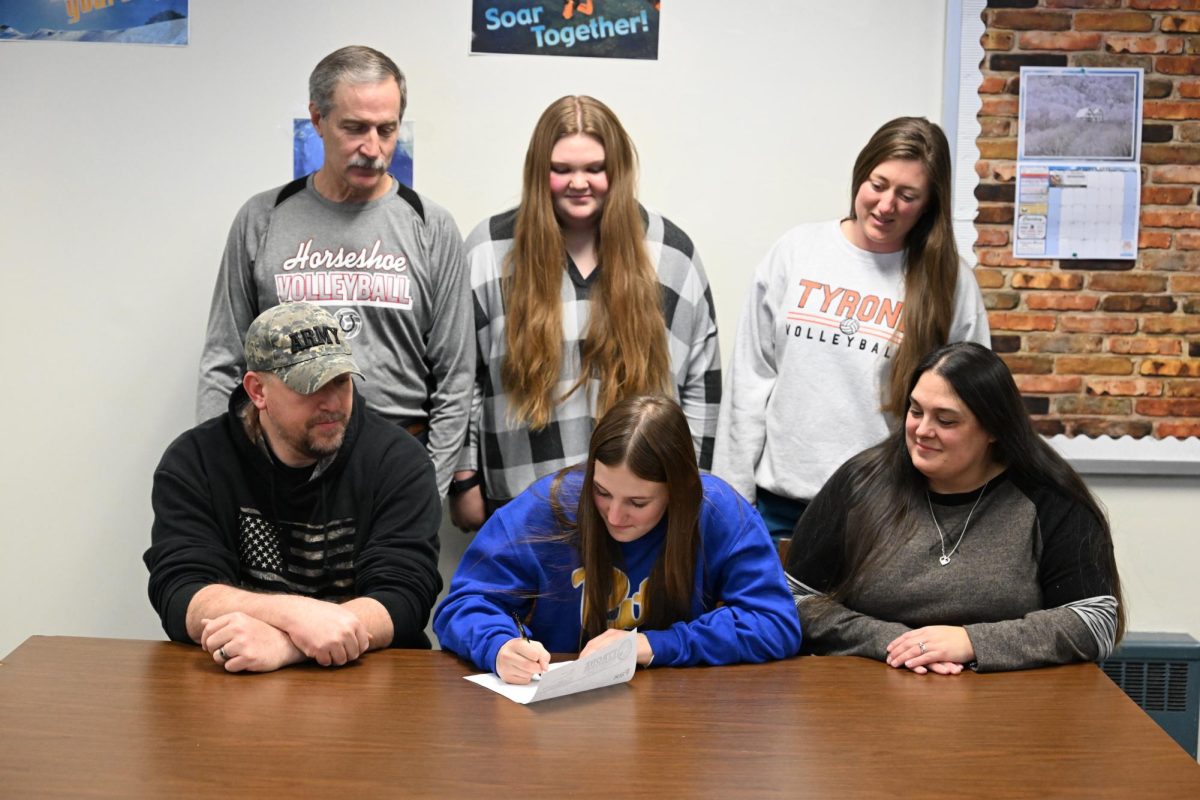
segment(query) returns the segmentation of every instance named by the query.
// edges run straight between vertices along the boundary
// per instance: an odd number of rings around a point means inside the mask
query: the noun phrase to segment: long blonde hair
[[[503,292],[505,300],[507,353],[500,375],[515,415],[536,431],[548,425],[555,406],[594,377],[599,379],[598,417],[625,397],[646,393],[671,393],[671,375],[660,287],[644,243],[645,228],[636,196],[636,150],[615,114],[601,102],[586,96],[564,96],[550,105],[538,120],[526,154],[521,202],[517,211],[513,245],[504,265]],[[575,384],[561,397],[556,392],[563,357],[562,292],[566,244],[555,212],[549,182],[552,149],[561,138],[581,133],[596,139],[604,148],[608,188],[599,224],[597,254],[602,271],[591,296],[589,321],[581,347],[581,373]]]
[[[908,383],[913,370],[925,354],[947,343],[952,320],[959,264],[959,256],[954,237],[951,214],[951,162],[947,140],[940,127],[921,117],[901,117],[885,123],[873,136],[857,157],[852,175],[849,219],[855,219],[854,203],[858,190],[880,163],[894,159],[915,160],[923,166],[930,190],[929,200],[921,216],[906,237],[904,305],[901,320],[905,335],[893,361],[890,377],[882,392],[881,408],[896,418],[902,418],[908,405]]]

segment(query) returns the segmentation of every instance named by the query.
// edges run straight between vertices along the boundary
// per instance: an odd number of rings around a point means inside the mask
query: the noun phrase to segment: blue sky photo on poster
[[[0,0],[0,40],[17,40],[186,45],[188,41],[188,0]]]
[[[304,176],[316,171],[321,167],[324,158],[323,141],[308,118],[295,118],[293,128],[293,178]],[[392,158],[389,172],[399,181],[409,187],[413,188],[414,140],[413,122],[405,121],[400,126],[397,145]]]
[[[661,2],[652,0],[473,0],[471,54],[489,53],[616,58],[656,60],[658,56],[659,23]]]

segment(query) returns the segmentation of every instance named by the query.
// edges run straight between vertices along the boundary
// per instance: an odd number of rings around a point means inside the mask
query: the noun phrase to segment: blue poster
[[[305,176],[316,171],[322,166],[324,158],[323,141],[316,131],[309,118],[295,118],[293,126],[293,179]],[[408,187],[413,188],[413,156],[414,150],[413,123],[409,121],[401,122],[397,143],[388,172],[399,181]]]
[[[471,54],[492,53],[657,60],[658,55],[660,3],[655,0],[473,0]]]
[[[15,40],[183,45],[188,43],[188,0],[0,0],[0,40]]]

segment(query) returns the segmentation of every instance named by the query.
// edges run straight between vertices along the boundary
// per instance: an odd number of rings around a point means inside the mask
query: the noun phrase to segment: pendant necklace
[[[974,512],[979,504],[990,480],[990,477],[983,486],[977,499],[968,514],[957,541],[948,553],[945,546],[946,540],[942,529],[934,512],[930,495],[928,489],[926,493],[927,501],[931,517],[937,530],[941,547],[940,565],[945,566],[949,564],[952,557],[962,542]]]

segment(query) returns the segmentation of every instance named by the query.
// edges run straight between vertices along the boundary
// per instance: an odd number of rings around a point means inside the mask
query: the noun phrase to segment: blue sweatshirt
[[[465,553],[454,576],[448,595],[436,611],[433,626],[442,647],[474,662],[480,668],[494,671],[498,650],[518,634],[511,612],[527,620],[532,637],[552,652],[578,652],[582,647],[583,571],[575,547],[562,539],[549,500],[552,476],[546,476],[496,512],[485,525]],[[661,630],[640,630],[650,641],[656,666],[761,662],[797,654],[802,638],[797,613],[785,581],[783,570],[760,516],[726,483],[713,475],[702,475],[704,501],[700,516],[701,545],[694,584],[691,618]],[[614,564],[614,593],[624,598],[610,614],[610,627],[633,629],[643,617],[641,599],[645,581],[665,541],[666,517],[655,528],[636,541],[619,545],[624,563]],[[560,486],[560,501],[570,511],[577,507],[583,472],[569,472]]]

